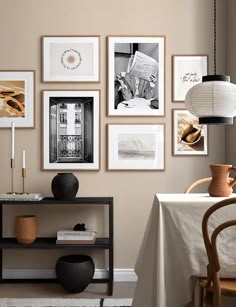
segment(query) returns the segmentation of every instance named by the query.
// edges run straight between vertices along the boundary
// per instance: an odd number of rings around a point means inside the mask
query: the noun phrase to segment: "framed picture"
[[[22,71],[5,71],[1,70],[0,73],[0,128],[7,128],[11,127],[11,123],[14,122],[16,127],[21,128],[34,128],[35,126],[35,71],[28,70]]]
[[[48,170],[99,170],[99,157],[100,115],[100,107],[99,109],[100,93],[98,90],[86,90],[68,91],[43,91],[43,169]]]
[[[191,114],[188,110],[184,109],[172,109],[172,126],[173,130],[172,135],[172,152],[174,156],[177,155],[181,156],[192,155],[190,156],[197,155],[208,155],[208,130],[207,125],[199,125],[198,118]]]
[[[161,36],[129,37],[117,37],[111,36],[107,38],[108,50],[108,116],[164,116],[165,110],[165,37]]]
[[[108,170],[165,170],[165,128],[164,124],[107,124],[107,146],[108,164],[107,166]]]
[[[66,36],[62,37],[58,36],[50,37],[52,36],[45,36],[42,43],[43,65],[43,82],[99,82],[99,69],[100,63],[99,46],[100,36]]]
[[[197,84],[202,82],[202,76],[207,75],[208,73],[208,55],[173,55],[172,58],[172,102],[183,102],[188,91],[192,87]]]

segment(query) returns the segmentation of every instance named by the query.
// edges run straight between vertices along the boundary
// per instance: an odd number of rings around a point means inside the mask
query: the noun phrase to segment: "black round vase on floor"
[[[67,292],[74,293],[78,293],[83,291],[93,279],[95,268],[93,260],[90,256],[84,255],[70,255],[59,258],[56,264],[56,275],[60,283]]]
[[[53,179],[51,185],[52,192],[56,200],[70,200],[74,198],[75,198],[79,188],[79,182],[77,178],[74,174],[70,173],[58,173]]]

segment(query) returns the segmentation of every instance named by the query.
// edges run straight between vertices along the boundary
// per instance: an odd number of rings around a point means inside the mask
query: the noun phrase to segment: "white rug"
[[[131,307],[132,303],[132,299],[116,299],[112,298],[98,299],[56,299],[44,298],[36,299],[38,298],[30,299],[19,298],[17,299],[5,298],[0,300],[0,307]]]

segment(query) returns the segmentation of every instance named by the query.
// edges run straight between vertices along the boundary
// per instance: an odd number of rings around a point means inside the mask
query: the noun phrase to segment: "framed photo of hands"
[[[161,36],[136,36],[126,37],[110,36],[107,38],[108,52],[108,116],[164,116],[165,112],[165,37]]]

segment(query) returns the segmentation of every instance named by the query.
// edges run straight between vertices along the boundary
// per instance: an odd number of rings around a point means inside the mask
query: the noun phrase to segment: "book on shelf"
[[[4,194],[0,194],[0,201],[6,201],[10,200],[17,201],[39,201],[43,199],[45,197],[42,194],[38,193],[19,194],[14,194],[2,193]]]
[[[88,236],[93,234],[96,233],[94,230],[79,231],[73,230],[58,230],[57,233],[57,235],[69,235],[80,236],[78,235]]]
[[[95,239],[96,237],[96,232],[94,231],[82,231],[64,230],[60,230],[58,231],[57,232],[57,240],[82,240],[86,241],[86,240],[90,241]]]
[[[94,239],[90,240],[62,240],[58,239],[56,240],[56,244],[69,244],[67,245],[72,244],[94,244],[95,242],[95,236]]]

